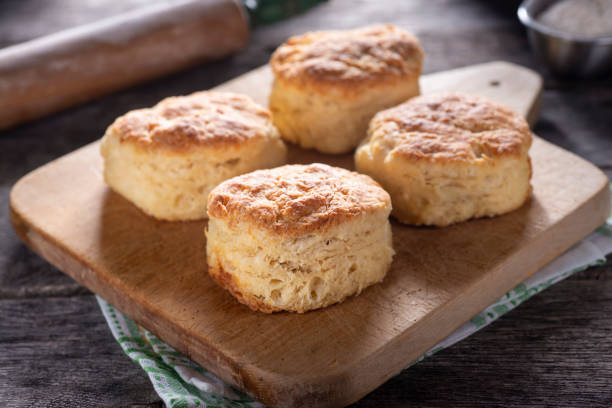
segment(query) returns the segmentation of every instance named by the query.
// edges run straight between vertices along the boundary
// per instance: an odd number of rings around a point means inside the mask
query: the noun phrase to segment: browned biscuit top
[[[225,181],[215,188],[209,195],[208,214],[210,218],[223,218],[233,222],[247,222],[275,232],[296,235],[327,228],[363,214],[381,211],[388,213],[391,209],[390,196],[377,183],[368,176],[331,166],[316,163],[308,165],[287,165],[272,169],[254,171]]]
[[[299,36],[292,37],[277,49],[271,57],[270,64],[276,76],[281,78],[318,85],[337,87],[357,86],[364,85],[369,86],[371,82],[382,82],[420,75],[423,56],[423,52],[416,38],[412,35],[396,27],[388,25],[377,25],[353,30],[312,32]]]
[[[401,156],[412,159],[424,159],[432,161],[468,160],[525,154],[531,145],[532,135],[528,125],[524,118],[505,106],[478,96],[454,93],[442,93],[417,97],[395,107],[379,112],[370,123],[368,142],[371,148],[384,149],[388,154]]]
[[[117,119],[107,130],[107,134],[118,136],[121,142],[133,143],[148,148],[164,148],[170,150],[183,150],[196,146],[220,147],[239,144],[249,139],[261,137],[270,129],[270,113],[247,96],[238,94],[210,91],[203,91],[184,96],[166,98],[153,107],[131,111]]]

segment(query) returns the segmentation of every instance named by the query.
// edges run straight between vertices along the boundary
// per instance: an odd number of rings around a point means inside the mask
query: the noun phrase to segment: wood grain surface
[[[209,88],[265,63],[273,49],[290,35],[314,29],[355,27],[373,22],[391,22],[416,32],[426,51],[425,71],[429,73],[502,58],[540,71],[545,77],[540,116],[534,127],[536,134],[584,157],[612,176],[612,115],[612,79],[584,82],[562,82],[552,77],[538,65],[515,14],[519,1],[489,2],[474,0],[411,1],[391,0],[384,2],[335,0],[323,4],[294,19],[254,29],[248,49],[234,57],[109,96],[83,106],[8,131],[0,132],[0,316],[0,400],[5,407],[159,407],[163,406],[143,370],[127,358],[112,337],[91,293],[27,248],[14,233],[9,221],[8,202],[10,188],[22,175],[99,137],[115,117],[128,110],[152,105],[164,97]],[[612,353],[612,261],[609,257],[607,264],[586,270],[546,290],[481,331],[396,376],[358,402],[354,407],[494,407],[612,407]],[[148,4],[155,0],[96,1],[68,0],[4,0],[0,5],[0,46],[9,45]]]
[[[485,307],[600,225],[610,212],[607,177],[592,164],[537,138],[531,150],[533,166],[533,197],[523,208],[501,217],[473,221],[446,228],[412,228],[393,223],[395,258],[386,280],[337,306],[301,315],[286,313],[267,315],[251,311],[214,284],[205,270],[203,229],[206,222],[159,222],[145,215],[103,183],[98,142],[80,149],[25,176],[13,189],[10,203],[15,229],[25,242],[41,255],[196,362],[270,406],[328,407],[353,403],[399,371]],[[541,83],[539,75],[510,63],[489,63],[423,78],[423,92],[441,89],[485,94],[532,118]],[[244,92],[264,104],[271,79],[269,70],[262,67],[219,88]],[[292,148],[292,162],[323,162],[352,168],[352,155],[331,156]]]

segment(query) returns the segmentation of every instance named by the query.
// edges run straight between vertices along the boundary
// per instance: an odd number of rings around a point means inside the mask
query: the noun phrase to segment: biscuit
[[[286,163],[286,148],[270,118],[270,113],[246,96],[237,94],[210,91],[196,93],[186,96],[166,98],[152,108],[135,110],[119,118],[107,129],[101,145],[101,153],[104,159],[104,178],[109,186],[149,215],[162,220],[192,220],[205,218],[208,194],[221,181],[256,169],[273,167]]]
[[[377,111],[396,105],[419,93],[419,80],[424,52],[413,35],[391,25],[377,25],[353,30],[313,32],[290,38],[273,53],[270,63],[275,78],[273,84],[269,102],[274,122],[284,139],[305,148],[313,148],[325,153],[345,153],[353,150],[366,135],[368,122]]]
[[[393,204],[393,215],[405,224],[443,226],[474,218],[500,215],[519,208],[530,196],[531,165],[528,153],[533,138],[529,126],[521,116],[503,105],[472,95],[445,93],[418,97],[398,106],[378,113],[369,124],[368,137],[356,151],[355,160],[357,170],[373,177],[390,193]]]
[[[389,216],[391,205],[390,196],[370,177],[323,164],[288,165],[268,170],[261,170],[233,178],[222,183],[211,192],[208,206],[207,254],[208,270],[213,279],[251,309],[269,313],[283,310],[301,313],[340,302],[383,279],[390,265],[393,254]]]

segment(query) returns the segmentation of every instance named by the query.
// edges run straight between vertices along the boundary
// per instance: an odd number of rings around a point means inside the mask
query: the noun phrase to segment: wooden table
[[[8,216],[8,197],[11,185],[27,172],[99,137],[116,116],[130,109],[152,105],[163,97],[209,88],[266,62],[274,48],[290,35],[313,29],[353,27],[374,22],[392,22],[412,30],[419,36],[426,51],[426,73],[494,60],[506,60],[537,69],[538,65],[527,46],[526,37],[514,14],[517,3],[510,1],[494,6],[485,1],[346,1],[336,0],[319,6],[291,20],[254,29],[249,48],[234,57],[109,96],[88,104],[0,134],[0,341],[0,400],[3,406],[69,407],[106,406],[155,407],[162,405],[143,371],[126,357],[110,334],[92,294],[27,249],[13,233]],[[428,406],[604,406],[612,405],[612,258],[606,264],[578,274],[538,295],[477,334],[400,374],[356,404],[361,407]],[[612,79],[571,84],[558,81],[546,75],[541,115],[535,133],[590,160],[612,177]],[[13,0],[0,3],[0,47],[139,6],[150,1],[132,0],[124,2],[96,1],[87,5],[79,0]]]

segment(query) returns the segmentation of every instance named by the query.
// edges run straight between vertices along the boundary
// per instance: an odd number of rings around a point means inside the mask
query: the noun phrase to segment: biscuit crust
[[[398,106],[378,113],[370,123],[367,138],[355,152],[356,169],[373,177],[390,193],[393,203],[393,215],[400,221],[406,224],[444,226],[474,218],[496,216],[519,208],[529,198],[531,169],[528,151],[532,142],[532,135],[526,122],[522,117],[505,106],[477,96],[453,93],[443,93],[414,98]]]
[[[370,177],[343,169],[316,163],[308,165],[287,165],[273,169],[260,170],[231,179],[217,186],[209,195],[208,217],[230,219],[234,222],[248,222],[277,233],[295,235],[328,228],[344,221],[361,215],[391,208],[390,196]]]
[[[312,32],[290,38],[273,53],[270,64],[277,79],[309,86],[327,93],[331,87],[346,94],[355,94],[368,87],[419,76],[421,71],[423,52],[416,38],[412,34],[388,24],[349,30],[325,31]]]
[[[199,147],[219,148],[223,149],[238,145],[252,139],[263,138],[270,130],[271,113],[256,103],[248,96],[226,92],[205,91],[183,96],[166,98],[153,107],[131,111],[117,119],[106,132],[119,135],[120,142],[134,145],[151,150],[158,149],[183,153],[187,150]]]
[[[239,285],[233,275],[225,270],[221,264],[217,263],[209,265],[208,271],[210,275],[217,284],[228,291],[241,303],[247,306],[252,310],[270,314],[271,313],[282,311],[282,309],[266,303],[256,296],[242,291]]]
[[[391,225],[388,218],[391,208],[390,196],[368,176],[321,164],[289,165],[239,176],[220,184],[210,193],[209,218],[206,247],[208,270],[212,278],[238,300],[253,310],[268,313],[280,311],[305,312],[337,303],[384,279],[393,258]]]
[[[412,160],[445,161],[461,160],[472,161],[487,158],[494,158],[511,155],[518,156],[525,153],[532,143],[532,134],[524,118],[505,106],[478,96],[454,93],[443,93],[416,97],[405,103],[377,114],[370,123],[367,142],[372,146],[378,144],[390,155],[397,155]]]
[[[270,64],[275,76],[269,100],[274,122],[284,139],[305,148],[313,148],[321,152],[333,154],[345,153],[355,149],[366,136],[369,121],[377,112],[396,105],[419,94],[419,79],[423,57],[423,53],[416,38],[411,34],[391,25],[378,25],[353,30],[313,32],[291,38],[273,53]]]
[[[269,112],[244,95],[211,91],[195,93],[187,96],[167,98],[152,108],[132,111],[117,119],[107,130],[101,144],[101,153],[104,159],[104,178],[108,185],[146,213],[158,219],[176,221],[206,218],[207,195],[218,184],[226,179],[258,169],[278,166],[286,162],[286,148],[276,128],[272,123]]]

